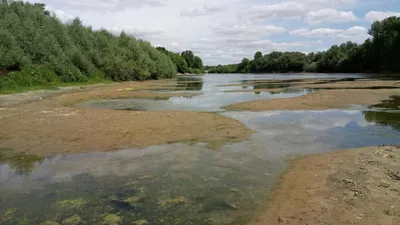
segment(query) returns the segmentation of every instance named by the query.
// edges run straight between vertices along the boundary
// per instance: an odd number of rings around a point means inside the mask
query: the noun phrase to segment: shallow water
[[[253,84],[255,81],[272,80],[278,80],[316,78],[342,79],[350,75],[342,74],[286,74],[282,75],[276,74],[232,74],[228,75],[212,74],[199,76],[181,76],[177,78],[177,84],[175,88],[171,87],[166,88],[152,89],[147,91],[178,92],[194,92],[199,94],[197,96],[189,97],[174,97],[163,99],[140,99],[134,98],[108,99],[93,100],[77,104],[77,106],[82,107],[104,108],[130,110],[153,111],[201,111],[210,112],[223,111],[222,107],[231,104],[255,100],[266,99],[295,97],[304,95],[313,91],[308,89],[301,90],[263,91],[257,89],[270,88],[285,88],[290,86],[290,84]],[[351,77],[360,78],[365,75],[360,74],[352,74]],[[231,91],[254,90],[253,92],[233,92]],[[225,85],[240,85],[238,86],[223,86]]]
[[[399,144],[400,136],[400,114],[398,96],[373,106],[355,106],[347,110],[301,111],[233,112],[220,112],[221,115],[237,119],[256,132],[248,140],[238,143],[225,145],[218,151],[209,150],[204,142],[191,145],[180,143],[158,146],[153,146],[138,150],[127,149],[114,152],[98,152],[86,154],[59,155],[49,158],[11,154],[9,150],[0,149],[0,224],[40,224],[45,221],[55,221],[59,223],[76,222],[71,224],[102,224],[106,219],[111,224],[133,224],[146,221],[150,224],[245,224],[264,208],[269,191],[276,181],[276,176],[286,168],[285,159],[296,157],[300,155],[327,152],[337,149],[386,144]],[[215,94],[228,95],[221,90],[243,87],[216,87],[233,81],[216,81],[202,83],[201,90],[205,95],[209,94],[220,101],[225,98]],[[203,96],[195,101],[205,110],[216,110],[226,102],[215,104]],[[165,109],[169,100],[157,101],[145,110],[154,110]],[[243,79],[259,79],[251,75],[237,75],[233,82],[243,83]],[[121,100],[118,107],[132,107],[130,100],[125,103]],[[185,110],[191,107],[189,103],[179,105]],[[212,75],[201,79],[215,79]],[[195,97],[186,99],[189,102]]]

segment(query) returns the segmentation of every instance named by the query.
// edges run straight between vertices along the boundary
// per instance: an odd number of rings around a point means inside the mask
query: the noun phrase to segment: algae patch
[[[130,204],[132,206],[133,206],[143,200],[146,196],[145,197],[145,192],[144,188],[140,188],[140,190],[136,195],[128,197],[123,200],[123,202]]]
[[[52,221],[46,221],[41,224],[42,225],[61,225],[59,223]]]
[[[73,209],[77,209],[81,207],[87,203],[83,198],[78,198],[80,199],[67,200],[59,201],[54,204],[54,208],[57,210],[64,210]]]
[[[105,225],[118,225],[121,221],[122,220],[120,216],[116,214],[105,214],[102,219],[103,220],[102,224]]]
[[[145,220],[137,220],[139,221],[135,221],[134,224],[137,225],[146,225],[149,223]]]
[[[78,225],[84,223],[84,221],[82,221],[81,217],[77,215],[74,215],[66,219],[61,223],[64,225]]]
[[[141,180],[146,180],[151,179],[154,177],[151,175],[143,175],[145,176],[137,177]]]
[[[182,204],[186,202],[186,198],[182,196],[180,197],[164,200],[160,202],[159,203],[160,206],[165,209],[173,206],[176,205]]]

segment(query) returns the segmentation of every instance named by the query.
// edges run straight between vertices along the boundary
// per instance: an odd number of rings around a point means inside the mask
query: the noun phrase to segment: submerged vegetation
[[[0,92],[4,93],[29,89],[36,87],[41,88],[64,83],[77,83],[102,82],[106,80],[119,81],[157,79],[174,77],[178,71],[182,73],[200,73],[204,70],[201,59],[190,51],[186,51],[181,54],[169,52],[165,49],[161,51],[156,49],[148,42],[136,39],[123,32],[117,36],[105,30],[94,30],[90,27],[83,25],[81,20],[77,18],[65,24],[60,21],[55,15],[46,10],[44,4],[34,4],[17,1],[2,0],[0,6]]]
[[[220,65],[206,68],[209,73],[253,73],[276,72],[284,73],[287,72],[343,72],[347,73],[356,72],[372,72],[376,73],[387,72],[400,72],[400,56],[398,53],[400,50],[400,17],[391,17],[381,21],[377,21],[373,23],[369,32],[370,38],[360,45],[350,42],[332,46],[328,51],[306,54],[299,52],[274,52],[264,55],[260,52],[257,52],[252,60],[245,58],[238,64],[224,65]]]

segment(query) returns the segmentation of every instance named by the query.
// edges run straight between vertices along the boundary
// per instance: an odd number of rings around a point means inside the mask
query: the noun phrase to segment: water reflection
[[[211,151],[202,143],[190,145],[180,143],[150,147],[140,150],[125,150],[114,152],[71,155],[60,155],[31,163],[30,172],[24,176],[16,176],[20,172],[9,166],[10,160],[2,162],[0,177],[0,215],[4,214],[10,209],[18,209],[3,224],[14,224],[20,218],[26,218],[32,224],[39,224],[47,219],[61,223],[75,215],[88,224],[101,224],[105,218],[119,216],[123,224],[130,224],[135,221],[145,220],[150,224],[246,224],[265,202],[270,187],[274,184],[276,175],[284,169],[285,165],[282,159],[293,156],[331,151],[336,149],[385,144],[397,144],[400,139],[400,131],[392,128],[396,119],[365,116],[367,112],[356,110],[328,110],[326,111],[279,111],[257,112],[224,112],[222,115],[237,119],[257,132],[248,140],[224,146],[218,151]]]
[[[224,146],[218,151],[210,151],[204,143],[190,145],[179,143],[160,146],[153,146],[139,150],[128,149],[114,152],[67,155],[59,155],[49,158],[22,155],[0,154],[0,224],[40,224],[45,221],[62,224],[72,221],[82,224],[129,224],[213,224],[246,224],[262,208],[271,186],[276,182],[275,178],[285,167],[284,158],[306,154],[328,152],[336,149],[385,144],[397,144],[400,139],[398,97],[392,99],[362,110],[291,111],[245,112],[222,112],[221,114],[238,120],[254,130],[255,134],[249,140]],[[209,75],[204,76],[178,77],[178,86],[203,92],[201,95],[188,98],[176,97],[155,100],[145,99],[127,99],[99,100],[87,103],[88,106],[131,110],[184,110],[207,111],[220,110],[221,106],[237,102],[259,99],[302,95],[308,92],[277,92],[223,93],[230,90],[242,90],[241,85],[228,87],[219,85],[262,79],[297,79],[315,75]],[[273,86],[258,86],[264,88]]]
[[[1,171],[6,170],[2,168],[9,167],[11,171],[12,169],[16,175],[23,175],[28,174],[32,171],[34,167],[43,162],[44,158],[38,156],[32,155],[28,155],[21,153],[15,154],[10,150],[0,149],[0,161]]]
[[[257,132],[258,142],[262,143],[266,146],[271,146],[282,154],[307,154],[328,151],[336,149],[349,148],[387,144],[398,144],[400,137],[400,131],[392,128],[397,128],[398,124],[400,112],[380,117],[370,117],[368,118],[364,115],[379,115],[375,112],[354,110],[327,110],[325,111],[279,111],[257,112],[227,112],[222,114],[239,120]]]
[[[387,110],[400,110],[400,96],[391,96],[390,99],[381,101],[381,103],[376,104],[369,107],[370,108],[374,109],[375,108]]]
[[[292,85],[291,82],[309,78],[330,78],[325,82],[348,81],[366,76],[362,74],[352,74],[350,78],[348,74],[295,74],[287,74],[283,75],[277,74],[232,74],[228,75],[214,74],[208,74],[201,76],[179,76],[176,81],[176,86],[171,89],[171,87],[160,88],[157,90],[152,89],[146,91],[183,92],[193,91],[199,94],[190,98],[182,97],[173,97],[166,99],[138,99],[134,98],[130,99],[108,99],[94,100],[78,104],[78,106],[88,107],[105,108],[141,111],[200,111],[211,112],[224,111],[222,107],[232,104],[249,101],[256,100],[276,98],[288,98],[301,96],[313,91],[312,89],[295,90],[285,89]],[[272,80],[283,80],[286,83],[267,83],[262,81]],[[283,90],[257,91],[260,89],[281,89]],[[244,90],[254,90],[254,92],[239,92]]]
[[[14,176],[12,170],[4,171],[8,176],[2,178],[0,194],[2,201],[0,208],[0,216],[11,208],[17,208],[16,214],[2,224],[13,224],[20,218],[27,218],[30,224],[39,224],[44,221],[51,220],[61,223],[71,216],[78,215],[82,221],[91,224],[101,224],[105,214],[118,214],[122,219],[122,224],[131,224],[135,221],[145,220],[150,224],[245,224],[263,203],[268,189],[273,183],[274,171],[282,170],[283,164],[278,161],[273,162],[265,152],[254,149],[244,149],[239,146],[227,146],[218,152],[206,150],[204,143],[191,146],[184,144],[172,144],[164,146],[153,146],[140,151],[126,150],[110,153],[94,153],[77,155],[57,156],[37,164],[30,174],[22,179]]]
[[[400,113],[398,112],[391,112],[373,111],[364,111],[363,113],[366,121],[371,122],[373,122],[381,125],[388,126],[392,127],[392,128],[397,130],[400,131]]]

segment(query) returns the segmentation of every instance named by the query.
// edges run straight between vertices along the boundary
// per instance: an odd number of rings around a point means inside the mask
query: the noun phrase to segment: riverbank
[[[382,80],[360,79],[350,80],[346,79],[342,80],[326,79],[302,79],[300,80],[284,81],[280,80],[256,81],[253,83],[243,85],[252,85],[255,89],[241,90],[234,92],[260,92],[262,91],[274,93],[279,93],[300,90],[308,90],[311,92],[306,95],[292,98],[268,99],[244,102],[230,105],[223,107],[228,111],[256,111],[279,110],[312,110],[341,109],[350,107],[353,105],[370,105],[378,103],[382,100],[389,99],[391,96],[400,95],[400,83],[396,80]]]
[[[400,146],[381,146],[346,150],[317,155],[309,156],[293,161],[289,169],[283,177],[280,185],[273,193],[272,198],[268,205],[268,210],[251,225],[307,225],[325,224],[368,225],[391,225],[400,224]]]
[[[314,110],[337,109],[342,109],[350,107],[353,105],[369,105],[378,103],[382,100],[388,99],[392,96],[396,95],[400,95],[400,89],[379,89],[375,90],[369,89],[347,89],[343,90],[321,90],[302,96],[290,98],[270,99],[252,101],[234,104],[223,107],[227,110],[232,111],[256,111],[279,110]]]
[[[9,149],[15,152],[22,152],[44,156],[66,153],[79,153],[97,151],[106,151],[127,148],[141,148],[153,145],[159,145],[177,142],[195,143],[200,142],[208,143],[211,150],[230,142],[236,142],[248,139],[253,131],[238,121],[211,113],[189,112],[163,112],[129,111],[104,109],[80,108],[73,106],[78,102],[102,98],[164,98],[174,96],[191,96],[195,93],[172,93],[152,92],[153,89],[170,87],[174,81],[165,80],[163,81],[133,82],[86,86],[53,92],[32,92],[14,95],[1,96],[0,101],[1,108],[0,113],[0,120],[3,129],[0,130],[0,149]]]

